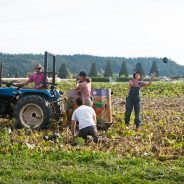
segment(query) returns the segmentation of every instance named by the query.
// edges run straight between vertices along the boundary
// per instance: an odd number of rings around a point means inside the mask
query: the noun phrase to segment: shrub
[[[91,78],[92,82],[110,82],[111,80],[111,78],[109,77],[93,77]]]
[[[116,80],[116,82],[127,82],[133,78],[125,77],[117,77]]]

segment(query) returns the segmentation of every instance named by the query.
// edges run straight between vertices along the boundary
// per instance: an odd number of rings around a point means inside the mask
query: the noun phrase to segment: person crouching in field
[[[91,98],[91,80],[87,77],[87,73],[85,71],[81,71],[79,74],[79,80],[76,85],[76,89],[78,92],[78,93],[81,97],[83,101],[83,104],[88,106],[92,106],[93,104]]]
[[[72,115],[72,119],[71,130],[73,139],[75,138],[76,126],[76,121],[80,122],[79,123],[79,132],[77,136],[80,137],[81,137],[86,140],[87,140],[87,136],[90,135],[92,136],[95,143],[99,142],[98,141],[98,134],[96,124],[96,114],[93,108],[89,106],[83,105],[83,101],[79,96],[76,100],[76,101],[78,108],[76,109],[75,110]]]
[[[140,112],[140,90],[143,86],[144,87],[151,85],[153,77],[151,77],[150,82],[143,82],[142,80],[141,73],[139,71],[135,71],[133,74],[133,79],[129,81],[129,93],[127,98],[126,99],[126,103],[125,120],[125,125],[128,126],[129,126],[130,118],[133,108],[134,108],[135,116],[135,120],[134,120],[136,127],[137,130],[140,125],[141,125]]]

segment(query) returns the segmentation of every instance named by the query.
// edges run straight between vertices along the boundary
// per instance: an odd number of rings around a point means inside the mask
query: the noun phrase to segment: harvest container
[[[97,119],[97,125],[98,129],[106,130],[112,123],[112,117],[111,98],[111,89],[96,89],[92,90],[91,94],[93,102],[93,107],[96,113]],[[75,101],[78,96],[79,98],[77,90],[70,90],[69,92],[68,90],[67,96],[68,98],[66,108],[67,116],[69,123],[71,120],[72,115],[73,111],[77,108],[76,102]]]

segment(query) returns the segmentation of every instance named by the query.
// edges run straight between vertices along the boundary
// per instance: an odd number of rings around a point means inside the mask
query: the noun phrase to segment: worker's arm
[[[139,86],[138,85],[138,81],[132,80],[130,80],[129,83],[130,88],[133,87]]]
[[[76,84],[76,90],[79,90],[80,88],[79,84]]]
[[[28,79],[27,81],[18,83],[14,83],[17,87],[21,87],[26,85],[30,83]]]
[[[96,115],[97,114],[93,115],[93,119],[95,124],[96,124]]]
[[[21,87],[26,85],[34,81],[33,76],[33,74],[32,74],[27,81],[18,83],[14,83],[17,87]]]
[[[129,82],[129,86],[132,87],[134,86],[134,83],[131,79]]]
[[[152,80],[148,81],[150,82],[144,82],[144,83],[143,87],[150,86],[152,84]]]
[[[72,120],[71,127],[71,131],[73,139],[75,137],[76,125],[76,121]]]
[[[93,115],[92,113],[94,122],[96,125],[96,114],[93,108],[92,107]]]
[[[82,90],[84,88],[85,84],[82,82],[80,82],[76,84],[76,90]]]
[[[152,83],[154,77],[152,75],[149,82],[142,82],[141,86],[143,87],[150,86]]]

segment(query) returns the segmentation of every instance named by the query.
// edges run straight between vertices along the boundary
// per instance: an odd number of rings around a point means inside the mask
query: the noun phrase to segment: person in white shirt
[[[77,98],[76,101],[78,108],[76,109],[75,110],[72,115],[72,119],[71,130],[73,138],[75,137],[76,125],[76,121],[80,122],[79,123],[79,132],[77,136],[80,137],[84,138],[86,140],[88,135],[91,135],[93,138],[95,143],[99,142],[98,141],[98,133],[96,125],[96,114],[93,108],[89,106],[83,105],[83,102],[81,98]]]

